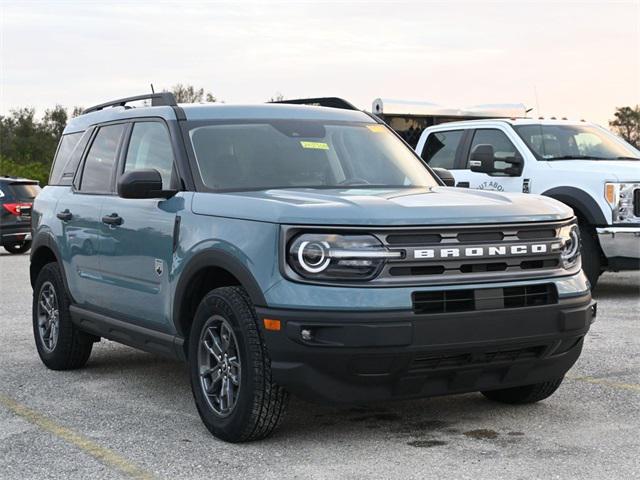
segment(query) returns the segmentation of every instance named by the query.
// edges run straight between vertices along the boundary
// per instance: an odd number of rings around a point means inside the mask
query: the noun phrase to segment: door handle
[[[65,209],[65,210],[58,213],[56,214],[57,218],[63,221],[67,221],[71,220],[73,216],[69,209]]]
[[[463,182],[458,182],[456,186],[460,188],[469,188],[470,186],[470,182],[466,181],[461,181]]]
[[[112,214],[105,216],[102,217],[102,221],[103,223],[111,226],[115,226],[120,225],[123,223],[123,219],[116,213],[112,213]]]

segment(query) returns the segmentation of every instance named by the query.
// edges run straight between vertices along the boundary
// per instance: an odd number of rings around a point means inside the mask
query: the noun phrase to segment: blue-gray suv
[[[94,343],[103,338],[188,361],[194,399],[203,422],[216,437],[235,442],[264,438],[282,421],[289,392],[315,401],[365,402],[479,391],[492,400],[516,404],[540,401],[553,393],[578,357],[596,310],[581,266],[579,234],[572,210],[551,198],[450,188],[390,129],[374,116],[343,104],[341,108],[280,104],[238,106],[214,104],[177,105],[172,94],[162,93],[118,100],[93,107],[69,122],[58,147],[48,186],[37,196],[33,207],[30,275],[33,287],[33,327],[38,354],[46,366],[55,370],[79,368],[87,362]],[[147,105],[130,107],[136,100]]]

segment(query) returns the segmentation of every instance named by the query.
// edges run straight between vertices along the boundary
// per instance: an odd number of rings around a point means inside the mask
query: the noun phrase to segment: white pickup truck
[[[593,287],[602,271],[640,269],[640,151],[601,127],[591,123],[559,120],[509,119],[486,119],[438,124],[427,128],[422,132],[415,150],[432,167],[450,170],[454,177],[456,186],[489,190],[540,194],[552,197],[572,207],[580,222],[583,250],[583,267]]]

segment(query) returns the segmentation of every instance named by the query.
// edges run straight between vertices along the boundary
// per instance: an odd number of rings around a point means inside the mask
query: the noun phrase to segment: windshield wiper
[[[608,158],[595,156],[585,155],[565,155],[561,156],[546,158],[545,160],[549,161],[560,160],[578,160],[582,159],[587,160],[612,160],[615,158]]]
[[[636,157],[628,156],[619,156],[615,158],[618,160],[640,160],[640,158]]]

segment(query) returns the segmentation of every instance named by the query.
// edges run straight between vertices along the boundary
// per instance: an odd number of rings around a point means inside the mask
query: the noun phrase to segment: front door
[[[504,192],[523,192],[528,193],[524,180],[526,176],[524,170],[518,175],[491,175],[484,173],[471,171],[469,165],[470,156],[476,146],[481,145],[489,145],[493,147],[497,166],[504,169],[510,165],[505,162],[501,165],[499,160],[522,156],[504,131],[496,128],[486,128],[484,129],[477,129],[471,132],[472,136],[470,146],[464,153],[461,168],[453,171],[457,186],[464,186],[477,189]],[[523,170],[527,166],[523,164]]]
[[[101,273],[104,279],[104,296],[110,300],[104,306],[109,314],[117,318],[123,318],[139,325],[161,331],[169,331],[171,296],[169,291],[173,252],[173,240],[178,215],[184,206],[184,197],[180,193],[169,199],[128,199],[112,196],[102,203],[100,233]],[[125,143],[119,173],[126,171],[152,168],[159,171],[163,179],[163,189],[169,189],[173,185],[174,157],[168,129],[162,121],[136,121],[132,127],[129,139]]]

